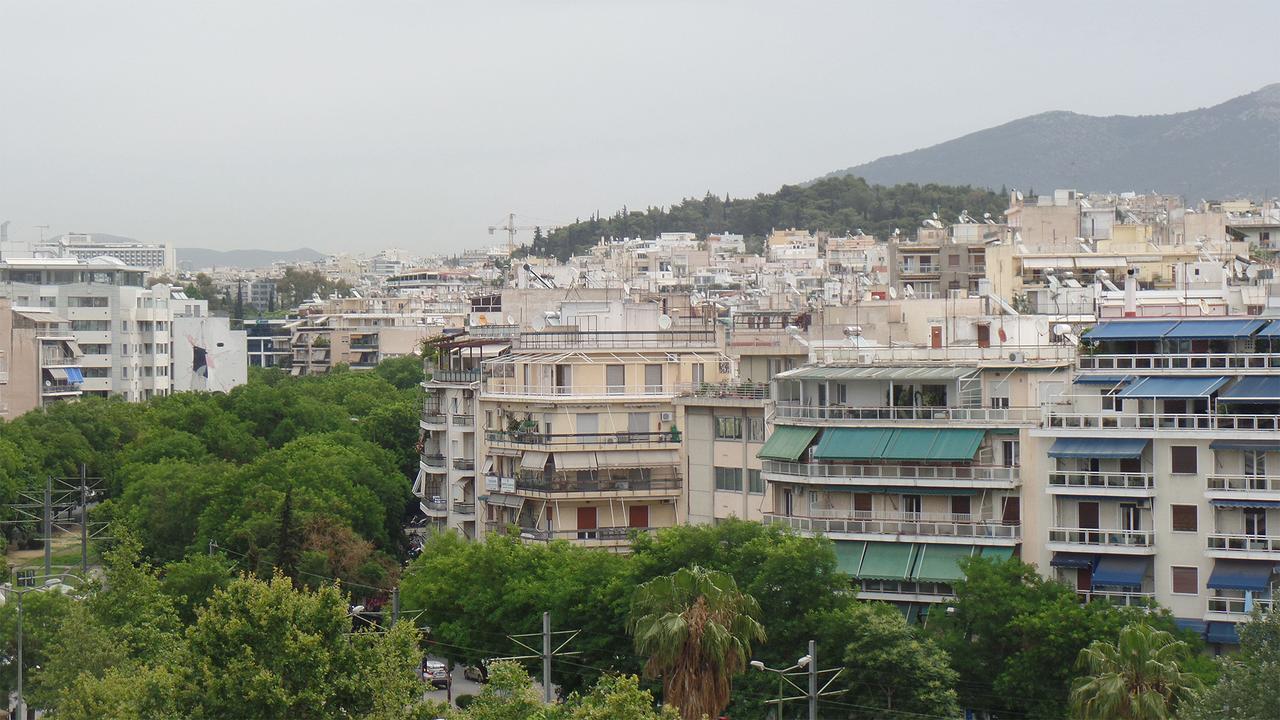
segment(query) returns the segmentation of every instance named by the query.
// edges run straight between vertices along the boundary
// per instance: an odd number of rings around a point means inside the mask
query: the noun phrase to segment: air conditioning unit
[[[674,419],[674,413],[669,411],[665,411],[660,413],[660,422],[672,422]]]
[[[1025,353],[1021,352],[1011,352],[1008,357],[1009,361],[1013,363],[1023,363],[1026,361],[1026,357]]]

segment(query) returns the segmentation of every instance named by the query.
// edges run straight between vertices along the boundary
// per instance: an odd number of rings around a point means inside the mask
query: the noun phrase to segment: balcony
[[[1078,370],[1085,372],[1137,372],[1146,373],[1168,371],[1184,374],[1202,371],[1216,374],[1226,372],[1235,373],[1270,372],[1280,367],[1280,354],[1272,353],[1186,353],[1164,354],[1147,353],[1143,354],[1104,354],[1082,355],[1078,357]]]
[[[1252,608],[1246,608],[1246,600],[1242,597],[1209,597],[1208,602],[1208,612],[1235,615],[1244,620],[1249,617],[1253,608],[1257,608],[1264,612],[1270,612],[1273,608],[1274,598],[1252,598]]]
[[[679,478],[631,479],[600,477],[587,481],[578,481],[575,476],[554,475],[550,478],[540,477],[533,478],[523,477],[516,480],[515,494],[561,495],[592,496],[607,493],[624,493],[630,496],[676,496],[681,494],[682,482]]]
[[[77,384],[47,384],[41,386],[41,394],[45,396],[53,396],[81,394],[81,385]]]
[[[429,500],[420,501],[420,506],[427,515],[433,517],[447,513],[448,505],[446,501],[439,497],[434,497]]]
[[[519,536],[524,541],[548,542],[554,540],[566,540],[581,546],[625,549],[630,546],[632,532],[652,534],[661,528],[603,527],[586,530],[563,530],[551,531],[521,527]]]
[[[926,603],[939,602],[955,596],[952,586],[946,583],[912,581],[908,580],[884,580],[855,578],[854,582],[857,586],[858,598],[864,600],[879,600],[893,602],[922,602]]]
[[[904,275],[925,274],[931,274],[940,272],[942,266],[935,264],[921,264],[917,265],[905,265],[900,268],[900,274]]]
[[[475,463],[473,459],[463,458],[457,458],[452,461],[453,469],[466,472],[473,472],[475,468]]]
[[[445,469],[446,463],[445,457],[441,454],[423,454],[421,457],[421,462],[423,466],[430,470],[434,469],[441,472]]]
[[[1078,494],[1080,490],[1086,490],[1102,496],[1113,495],[1125,497],[1148,497],[1154,495],[1154,475],[1147,473],[1130,473],[1099,471],[1056,471],[1049,474],[1049,492],[1055,494]]]
[[[795,463],[764,459],[762,472],[766,479],[773,481],[845,486],[865,483],[878,486],[900,486],[906,489],[913,487],[940,487],[1010,489],[1020,485],[1020,470],[1016,467],[961,465],[952,466]]]
[[[885,536],[915,536],[937,542],[971,543],[976,538],[995,544],[1016,544],[1020,538],[1021,526],[990,520],[973,519],[971,515],[944,513],[885,513],[857,512],[809,510],[807,516],[790,516],[773,513],[764,513],[764,524],[781,524],[798,531],[865,540],[885,540]]]
[[[769,397],[769,388],[767,383],[701,383],[695,385],[683,394],[698,397],[717,398],[726,399],[760,400]]]
[[[1253,535],[1241,533],[1214,533],[1207,536],[1207,554],[1212,557],[1247,559],[1272,560],[1280,559],[1280,536]]]
[[[515,344],[521,349],[563,349],[644,348],[668,350],[674,348],[712,348],[717,346],[715,329],[705,330],[692,330],[642,331],[582,331],[574,330],[521,333]]]
[[[1150,531],[1054,527],[1049,529],[1049,549],[1056,551],[1087,551],[1107,553],[1112,552],[1146,554],[1154,553],[1153,543],[1155,535]]]
[[[778,402],[776,409],[776,418],[804,422],[825,423],[829,421],[855,421],[859,423],[947,423],[1013,425],[1035,425],[1040,421],[1041,411],[1039,407],[990,408],[984,407],[867,407],[802,405],[796,402]]]
[[[474,516],[475,512],[475,502],[455,502],[452,509],[455,514],[469,516]]]
[[[489,444],[500,447],[514,447],[518,448],[531,447],[564,446],[612,446],[623,445],[630,449],[647,447],[664,448],[680,443],[680,431],[673,431],[563,434],[548,434],[529,431],[486,432],[486,439]]]
[[[468,384],[478,382],[482,379],[480,369],[461,370],[437,370],[431,373],[430,378],[432,382],[449,383],[459,383]]]
[[[469,428],[474,427],[475,421],[475,416],[471,414],[454,414],[451,418],[451,424],[455,427]]]
[[[1225,499],[1275,499],[1275,494],[1280,493],[1280,476],[1228,474],[1212,474],[1207,477],[1206,484],[1206,495],[1210,497],[1220,496]]]
[[[420,426],[423,430],[430,431],[442,431],[445,429],[446,419],[444,415],[438,411],[425,411],[422,416],[420,422]]]
[[[1138,607],[1152,607],[1156,604],[1154,592],[1131,592],[1119,591],[1081,590],[1077,589],[1076,593],[1081,602],[1102,601],[1121,606]]]
[[[1140,413],[1107,411],[1091,412],[1073,412],[1049,409],[1046,414],[1045,425],[1052,428],[1096,430],[1116,429],[1129,430],[1192,431],[1202,432],[1213,431],[1272,432],[1280,428],[1280,414],[1253,415],[1229,414]]]
[[[503,382],[498,378],[491,378],[490,383],[482,390],[486,397],[512,397],[540,399],[545,398],[556,398],[562,400],[593,400],[610,399],[625,400],[633,398],[670,397],[693,392],[694,386],[690,384],[669,383],[665,384],[567,385],[540,384],[536,385],[511,384]]]

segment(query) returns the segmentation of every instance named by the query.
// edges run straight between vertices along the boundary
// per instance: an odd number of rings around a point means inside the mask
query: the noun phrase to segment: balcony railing
[[[1056,487],[1091,489],[1152,489],[1154,485],[1154,475],[1149,473],[1132,473],[1097,471],[1056,471],[1049,474],[1049,486]]]
[[[940,271],[941,266],[936,264],[921,264],[917,265],[905,265],[900,268],[900,274],[913,274],[936,273]]]
[[[81,386],[77,384],[50,384],[41,386],[41,393],[46,395],[61,394],[77,393],[81,392]]]
[[[455,502],[453,505],[453,512],[460,515],[475,515],[475,502]]]
[[[1077,590],[1076,593],[1081,602],[1103,601],[1122,606],[1149,606],[1154,604],[1154,592],[1127,592],[1123,591]]]
[[[1207,476],[1207,491],[1230,493],[1237,492],[1280,492],[1280,476],[1249,475],[1216,474]]]
[[[475,416],[471,414],[453,414],[451,420],[451,424],[456,427],[470,427],[474,426],[475,420]]]
[[[1154,533],[1149,531],[1082,528],[1068,528],[1056,527],[1049,530],[1049,542],[1094,546],[1139,547],[1144,548],[1153,546]]]
[[[580,481],[566,477],[553,476],[551,479],[522,477],[517,480],[516,492],[561,493],[595,493],[625,491],[647,492],[664,491],[678,492],[682,486],[682,480],[673,478],[665,479],[618,479],[603,477],[587,481]]]
[[[778,402],[775,415],[779,418],[794,420],[847,420],[892,422],[911,421],[933,421],[955,423],[998,423],[1035,424],[1040,420],[1041,412],[1039,407],[988,408],[982,407],[868,407],[802,405],[795,402]]]
[[[1272,431],[1280,429],[1280,414],[1257,415],[1161,413],[1073,412],[1050,409],[1046,414],[1045,422],[1048,427],[1068,429],[1133,429],[1137,430],[1240,431]]]
[[[1246,602],[1244,598],[1210,597],[1208,601],[1208,612],[1248,615],[1252,609],[1246,609]],[[1273,608],[1274,598],[1260,598],[1254,597],[1252,601],[1252,606],[1264,612],[1270,612]]]
[[[633,447],[663,445],[680,442],[680,431],[673,431],[563,434],[551,434],[521,431],[503,432],[486,432],[486,439],[491,445],[523,445],[536,446],[559,445],[608,445],[619,444]]]
[[[694,386],[690,384],[673,383],[596,385],[562,385],[542,384],[530,385],[502,383],[496,379],[492,379],[483,392],[487,396],[496,396],[558,397],[566,399],[641,396],[672,396],[692,392]]]
[[[893,595],[916,595],[935,596],[939,598],[951,597],[955,594],[951,585],[946,583],[923,582],[900,580],[855,579],[860,595],[874,597],[874,594]]]
[[[942,481],[953,482],[959,487],[965,487],[975,483],[997,483],[1003,485],[1011,485],[1019,482],[1020,470],[1016,467],[964,465],[951,466],[798,463],[770,460],[764,460],[762,470],[765,474],[774,474],[820,482],[836,482],[872,481],[879,483],[890,481],[916,482],[921,481]]]
[[[665,349],[693,347],[714,347],[717,343],[715,329],[699,330],[642,331],[582,331],[574,330],[522,333],[516,340],[516,344],[520,349],[609,348],[642,348]]]
[[[1247,553],[1251,552],[1280,553],[1280,536],[1274,536],[1252,535],[1240,533],[1214,533],[1207,536],[1207,549],[1211,551],[1236,552]]]
[[[520,536],[524,540],[547,541],[561,539],[585,545],[622,545],[629,544],[632,532],[653,534],[660,528],[646,527],[642,528],[624,527],[602,527],[586,530],[560,530],[552,531],[521,527]]]
[[[701,397],[757,400],[767,398],[769,394],[768,384],[764,383],[701,383],[694,386],[684,394]]]
[[[473,471],[475,468],[475,463],[473,459],[461,458],[453,459],[453,465],[454,469],[462,471]]]
[[[1200,370],[1211,371],[1260,370],[1280,368],[1280,353],[1189,353],[1163,354],[1146,353],[1142,354],[1104,354],[1082,355],[1078,358],[1079,370],[1090,371],[1123,372],[1135,371],[1140,372],[1166,370],[1187,372]]]
[[[477,368],[476,369],[460,370],[437,370],[431,373],[431,380],[440,382],[455,383],[472,383],[481,381],[481,370]]]
[[[425,501],[421,503],[424,508],[431,511],[441,511],[439,512],[447,511],[448,505],[445,500],[438,498],[433,498],[433,499]]]
[[[441,454],[422,454],[421,459],[423,464],[429,467],[436,467],[441,468],[445,467],[445,457]]]
[[[948,537],[1016,539],[1020,537],[1021,526],[989,520],[973,520],[967,515],[918,513],[880,514],[866,513],[866,517],[861,517],[862,513],[849,513],[836,517],[818,517],[822,511],[810,510],[808,516],[789,516],[766,512],[764,519],[765,524],[781,524],[803,532],[830,534],[842,533],[851,534],[912,535]]]

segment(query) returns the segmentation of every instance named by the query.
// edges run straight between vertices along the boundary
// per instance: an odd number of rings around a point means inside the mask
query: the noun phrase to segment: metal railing
[[[483,391],[486,396],[521,396],[575,398],[583,397],[672,396],[693,391],[693,385],[686,383],[590,385],[571,384],[567,385],[539,384],[529,385],[504,383],[499,378],[492,378]]]
[[[632,532],[652,534],[660,528],[646,527],[641,528],[631,527],[601,527],[592,529],[574,530],[560,530],[552,531],[520,527],[520,538],[528,540],[548,541],[558,539],[568,540],[581,544],[608,544],[629,543]]]
[[[865,407],[804,405],[794,402],[778,402],[776,409],[776,416],[783,419],[800,420],[847,420],[870,421],[932,421],[962,423],[999,423],[1036,424],[1040,419],[1042,410],[1038,407],[1020,407],[998,408],[974,407]]]
[[[900,274],[923,274],[940,272],[942,266],[935,264],[921,264],[917,265],[903,265],[900,269]]]
[[[1133,473],[1098,471],[1054,471],[1049,474],[1049,486],[1054,487],[1123,489],[1152,489],[1154,485],[1154,475],[1149,473]]]
[[[974,465],[936,466],[920,465],[829,464],[788,462],[772,460],[763,460],[762,472],[812,480],[866,480],[880,482],[888,480],[916,481],[921,480],[938,480],[956,482],[960,487],[975,482],[1018,483],[1021,469],[1014,467]]]
[[[753,400],[764,399],[769,396],[769,388],[767,383],[701,383],[693,386],[683,394],[701,397],[737,399],[748,399]]]
[[[1280,476],[1221,474],[1212,474],[1207,477],[1207,490],[1218,492],[1280,492]]]
[[[1229,415],[1169,413],[1069,412],[1047,409],[1045,423],[1048,427],[1068,429],[1104,429],[1183,430],[1271,431],[1280,429],[1280,414],[1260,415]]]
[[[624,491],[652,492],[657,491],[680,491],[683,482],[678,478],[660,479],[629,479],[602,477],[587,481],[581,481],[565,477],[554,476],[550,479],[542,478],[517,478],[516,492],[561,493],[594,493]]]
[[[928,519],[930,514],[914,514],[910,513],[874,515],[868,512],[866,517],[856,517],[861,513],[851,513],[852,517],[817,517],[812,509],[807,516],[783,515],[772,513],[764,513],[764,524],[781,524],[802,532],[824,533],[907,535],[979,538],[1001,538],[1016,539],[1020,537],[1021,526],[990,520],[961,520],[969,516],[955,515],[950,520],[944,518],[951,514],[939,514],[941,519]]]
[[[1213,551],[1238,552],[1269,552],[1280,553],[1280,536],[1272,536],[1252,535],[1241,533],[1214,533],[1207,536],[1207,549]]]
[[[521,333],[514,341],[519,349],[606,348],[645,348],[664,349],[694,347],[714,347],[717,343],[715,329],[651,331],[584,331],[573,330]]]
[[[455,458],[452,464],[454,469],[462,471],[473,471],[475,468],[475,463],[473,459],[463,458]]]
[[[949,583],[926,582],[903,580],[854,579],[860,593],[878,593],[896,595],[927,595],[943,597],[950,597],[954,595],[953,587]]]
[[[1257,353],[1237,352],[1239,353],[1105,354],[1079,355],[1078,360],[1079,370],[1116,372],[1165,370],[1182,371],[1221,371],[1280,368],[1280,353]]]
[[[423,502],[421,504],[425,509],[433,511],[439,511],[443,512],[448,510],[448,505],[445,500],[438,498],[434,498]]]
[[[470,427],[474,425],[475,421],[475,416],[471,414],[452,414],[451,425],[458,427]]]
[[[41,385],[41,394],[58,394],[75,393],[81,391],[81,386],[77,384],[63,384],[53,384]]]
[[[519,431],[503,432],[491,431],[485,433],[487,442],[496,445],[532,445],[536,446],[559,445],[607,445],[620,444],[632,446],[643,446],[666,445],[680,442],[680,431],[671,431],[562,434],[549,434],[530,431]]]
[[[442,424],[446,422],[446,419],[444,413],[438,409],[429,409],[424,411],[422,417],[422,422],[433,424]]]
[[[1151,531],[1055,527],[1049,529],[1049,542],[1097,546],[1142,547],[1149,547],[1153,545],[1154,535]]]
[[[1209,597],[1208,602],[1208,612],[1226,613],[1246,615],[1252,611],[1246,608],[1246,602],[1244,598],[1220,597]],[[1252,601],[1252,606],[1264,612],[1270,612],[1273,608],[1273,598],[1260,598],[1254,597]]]
[[[431,380],[440,382],[455,383],[468,383],[479,382],[482,378],[481,370],[479,368],[466,370],[437,370],[431,373]]]
[[[441,454],[422,454],[421,459],[423,464],[429,467],[437,467],[441,468],[445,467],[445,457]]]
[[[1146,606],[1154,604],[1155,592],[1134,592],[1118,591],[1082,590],[1076,589],[1077,596],[1082,602],[1103,601],[1122,606]]]
[[[475,502],[455,502],[453,505],[453,512],[462,515],[475,515]]]

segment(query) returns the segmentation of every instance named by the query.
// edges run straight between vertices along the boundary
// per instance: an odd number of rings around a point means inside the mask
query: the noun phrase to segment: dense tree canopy
[[[537,255],[554,256],[563,260],[596,244],[603,237],[652,237],[663,232],[694,232],[701,238],[716,232],[738,233],[751,238],[765,238],[773,229],[795,228],[841,235],[861,230],[885,239],[897,228],[913,235],[920,222],[934,212],[949,220],[966,210],[978,218],[987,211],[998,218],[1007,207],[1007,198],[995,192],[967,186],[922,185],[910,184],[890,186],[870,185],[861,178],[846,176],[821,179],[809,185],[784,185],[777,192],[737,200],[708,193],[702,198],[688,198],[668,208],[650,207],[643,211],[623,209],[609,217],[596,216],[557,228],[544,237],[536,237],[529,251]]]

